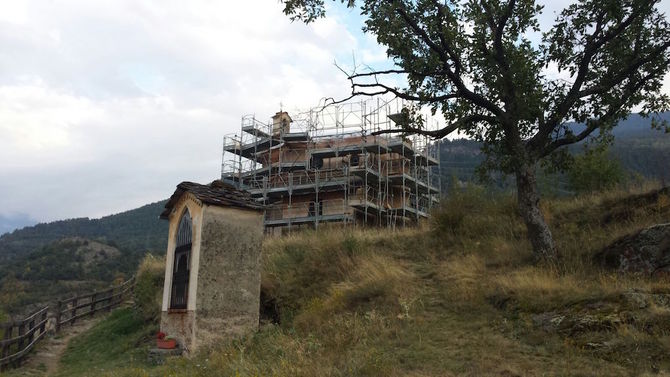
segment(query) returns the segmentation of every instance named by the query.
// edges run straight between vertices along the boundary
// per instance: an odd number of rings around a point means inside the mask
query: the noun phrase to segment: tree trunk
[[[521,167],[516,173],[517,192],[518,202],[520,213],[527,227],[528,235],[532,245],[534,254],[537,259],[551,262],[555,262],[557,258],[557,252],[551,232],[539,207],[540,198],[538,193],[534,167],[526,165]]]

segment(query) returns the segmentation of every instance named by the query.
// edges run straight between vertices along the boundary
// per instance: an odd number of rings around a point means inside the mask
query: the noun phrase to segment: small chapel
[[[160,218],[169,220],[169,230],[160,327],[161,331],[175,338],[184,352],[190,353],[201,347],[211,345],[215,342],[243,335],[258,328],[260,301],[260,260],[263,235],[263,207],[251,198],[249,194],[218,180],[206,185],[190,182],[181,182],[166,204]]]

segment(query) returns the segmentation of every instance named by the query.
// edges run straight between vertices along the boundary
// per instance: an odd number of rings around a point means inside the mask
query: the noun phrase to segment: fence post
[[[35,323],[35,319],[34,318],[29,322],[29,326],[28,331],[30,333],[28,337],[29,343],[29,344],[33,342],[35,330],[34,332]]]
[[[107,305],[106,304],[106,309],[108,312],[112,310],[111,309],[113,304],[113,294],[114,290],[115,289],[111,288],[107,291],[108,296]]]
[[[26,322],[22,321],[18,328],[19,332],[19,336],[21,336],[16,352],[20,352],[24,350],[23,343],[24,338],[25,340],[25,336],[26,330]],[[27,348],[33,341],[33,337],[34,331],[31,331],[35,322],[34,318],[28,325],[28,329],[27,329],[30,334],[28,334],[28,343],[25,348]],[[17,368],[21,366],[21,362],[26,355],[23,355],[16,358],[12,364]]]
[[[12,332],[13,328],[10,324],[6,329],[5,327],[4,339],[7,340],[11,338],[12,336]],[[8,357],[9,353],[9,344],[7,344],[2,347],[2,351],[0,354],[0,358]]]
[[[97,292],[95,293],[93,293],[91,297],[91,308],[90,312],[91,312],[90,316],[93,316],[95,313],[96,300],[97,296]]]
[[[77,303],[78,299],[76,297],[72,300],[72,304],[71,317],[70,324],[73,325],[76,319],[75,317],[76,315],[77,307]]]
[[[61,319],[62,302],[59,300],[57,301],[56,312],[56,318],[55,331],[56,333],[60,331]]]
[[[134,299],[134,292],[136,280],[134,275],[131,279],[130,286],[128,290],[128,297],[130,300]]]
[[[25,322],[21,322],[21,323],[18,328],[18,335],[20,338],[18,342],[18,351],[20,351],[23,349],[24,337],[23,337],[25,334]]]
[[[116,287],[114,287],[112,288],[111,297],[111,305],[110,310],[115,307],[117,306],[118,300],[118,296],[117,298],[118,292],[118,291]]]
[[[42,314],[41,319],[42,324],[40,328],[40,334],[42,334],[44,333],[46,329],[46,325],[48,312],[48,308],[49,307],[45,308]]]

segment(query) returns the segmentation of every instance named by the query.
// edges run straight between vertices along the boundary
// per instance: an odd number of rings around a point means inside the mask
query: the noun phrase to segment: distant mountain
[[[614,142],[610,149],[610,155],[620,161],[622,165],[628,172],[639,174],[647,178],[663,180],[670,183],[670,134],[651,128],[651,120],[643,118],[638,114],[631,114],[627,119],[620,122],[613,130]],[[481,145],[473,140],[458,139],[440,141],[440,172],[443,179],[443,188],[447,187],[454,177],[461,181],[470,181],[475,179],[475,169],[483,160],[483,156],[480,151]],[[670,112],[660,114],[656,119],[670,121]],[[579,145],[572,145],[569,150],[578,154],[583,148]],[[571,127],[575,133],[584,128],[579,125],[575,125]]]
[[[660,113],[660,114],[651,116],[648,118],[644,118],[640,115],[636,113],[631,114],[625,119],[619,122],[612,130],[613,135],[616,137],[621,137],[625,138],[630,137],[654,137],[664,133],[663,132],[652,128],[651,125],[652,120],[660,121],[664,120],[670,122],[670,112]],[[574,132],[578,132],[584,129],[584,124],[573,124],[572,128]],[[594,134],[597,134],[597,130]]]
[[[454,179],[462,182],[466,182],[475,180],[475,170],[481,163],[484,159],[484,157],[480,150],[482,145],[476,141],[465,139],[456,139],[454,140],[441,140],[439,146],[440,170],[441,182],[443,191],[446,190]]]
[[[6,233],[12,232],[13,230],[18,229],[38,223],[27,215],[25,214],[6,215],[0,214],[0,236]]]
[[[71,237],[81,237],[109,244],[130,255],[139,257],[148,251],[155,253],[163,253],[166,247],[168,223],[159,219],[159,215],[164,207],[166,201],[160,201],[132,210],[113,215],[103,217],[99,219],[79,218],[38,224],[8,233],[0,236],[0,266],[20,256],[28,254],[39,249],[52,242]]]

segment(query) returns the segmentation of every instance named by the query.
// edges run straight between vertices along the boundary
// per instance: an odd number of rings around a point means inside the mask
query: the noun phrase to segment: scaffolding
[[[281,111],[274,115],[270,121],[264,122],[252,115],[242,116],[240,133],[224,136],[221,175],[221,179],[249,192],[256,200],[268,204],[264,219],[266,229],[291,229],[305,226],[317,228],[322,224],[331,222],[389,227],[404,226],[415,223],[428,216],[432,207],[439,201],[440,188],[438,145],[423,135],[374,134],[379,131],[398,128],[405,119],[404,115],[411,105],[399,99],[379,98],[330,105],[292,114]],[[422,114],[424,127],[431,124],[429,116]]]

